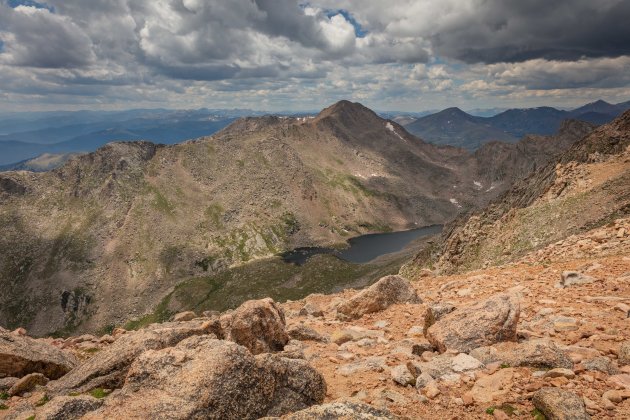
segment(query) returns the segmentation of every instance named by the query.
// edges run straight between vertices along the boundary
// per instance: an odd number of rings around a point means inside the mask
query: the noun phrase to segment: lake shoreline
[[[284,262],[299,265],[305,264],[308,259],[318,254],[332,255],[346,262],[361,264],[365,264],[385,255],[400,252],[413,241],[426,236],[432,236],[440,233],[443,229],[443,225],[431,225],[423,227],[400,231],[380,233],[372,233],[349,238],[346,242],[346,247],[342,248],[332,247],[301,247],[282,253],[278,255]]]

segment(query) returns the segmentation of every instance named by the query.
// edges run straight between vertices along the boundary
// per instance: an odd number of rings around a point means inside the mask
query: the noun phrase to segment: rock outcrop
[[[224,338],[244,346],[254,354],[282,350],[289,340],[289,337],[285,330],[286,325],[283,311],[271,298],[248,301],[244,303],[235,310],[224,314],[220,319],[222,334]]]
[[[189,336],[210,334],[216,331],[216,323],[209,321],[189,321],[191,322],[155,324],[141,330],[124,334],[110,346],[98,353],[98,357],[93,357],[58,380],[52,382],[47,386],[54,395],[86,392],[96,388],[117,388],[121,386],[131,365],[138,356],[148,350],[157,350],[173,346]]]
[[[400,276],[386,276],[368,288],[358,293],[347,301],[340,304],[337,308],[337,314],[340,319],[345,319],[349,320],[359,318],[366,314],[382,311],[392,305],[399,303],[409,303],[414,304],[421,303],[421,300],[414,289],[409,282]]]
[[[77,360],[75,356],[49,344],[24,336],[13,334],[5,330],[0,331],[0,374],[6,376],[21,377],[31,373],[40,373],[50,379],[56,379],[62,376],[74,368],[77,364]]]
[[[589,420],[590,416],[587,412],[583,399],[578,396],[575,393],[557,388],[544,388],[534,393],[532,401],[535,407],[545,416],[547,420]]]
[[[276,354],[268,353],[256,356],[257,364],[271,373],[275,385],[271,404],[268,408],[266,414],[278,416],[307,408],[312,405],[322,403],[326,395],[327,386],[322,375],[313,368],[304,360],[286,358]]]
[[[42,386],[47,384],[49,379],[40,373],[31,373],[21,378],[17,381],[14,384],[8,391],[8,395],[12,396],[21,395],[24,393],[32,391],[36,386],[40,385]]]
[[[520,312],[520,306],[517,298],[508,294],[499,294],[477,304],[460,308],[444,316],[432,325],[425,333],[427,338],[440,352],[444,352],[448,349],[456,350],[460,352],[468,352],[475,348],[504,341],[514,341],[516,337],[516,328]]]
[[[36,417],[39,420],[60,420],[77,419],[92,411],[96,410],[102,405],[104,401],[87,395],[80,395],[78,396],[59,396],[54,398],[43,406],[43,408],[37,412]]]
[[[563,351],[552,341],[548,339],[534,339],[520,343],[505,342],[495,344],[491,346],[480,347],[471,351],[470,355],[480,360],[486,364],[496,362],[513,366],[524,366],[547,369],[560,368],[564,368],[569,369],[573,368],[573,363]]]
[[[347,401],[349,402],[335,402],[316,406],[280,417],[266,417],[260,420],[330,420],[335,419],[360,420],[396,420],[401,418],[384,409],[376,408],[367,404]]]
[[[562,273],[560,282],[559,283],[559,287],[567,287],[579,285],[589,284],[594,282],[597,280],[592,277],[583,273],[578,272],[574,271],[566,271]]]
[[[305,408],[312,404],[322,402],[327,388],[322,377],[304,362],[279,358],[271,355],[255,358],[246,348],[235,343],[206,337],[196,336],[184,340],[174,347],[160,350],[149,350],[142,354],[133,364],[121,390],[107,399],[105,405],[97,411],[86,416],[87,419],[106,418],[159,418],[180,419],[199,418],[222,419],[230,418],[255,419],[267,414],[282,415],[296,409]]]

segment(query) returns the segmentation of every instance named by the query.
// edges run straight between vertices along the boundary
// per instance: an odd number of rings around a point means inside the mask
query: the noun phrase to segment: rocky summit
[[[187,310],[173,315],[168,322],[154,323],[135,330],[116,327],[104,334],[38,338],[30,337],[26,328],[0,329],[0,417],[10,419],[156,419],[327,419],[516,418],[555,419],[630,418],[630,194],[630,112],[609,124],[589,132],[543,167],[480,210],[456,219],[395,275],[387,275],[362,290],[348,289],[332,294],[311,294],[302,299],[279,302],[269,298],[248,300],[227,312]],[[360,121],[368,111],[351,104],[339,104],[344,111],[326,109],[312,124],[335,127]],[[161,149],[142,143],[136,147],[138,163],[150,160]],[[64,297],[66,306],[91,305],[88,298],[76,291]],[[13,197],[27,195],[30,187],[4,189]],[[239,130],[264,122],[244,120]]]

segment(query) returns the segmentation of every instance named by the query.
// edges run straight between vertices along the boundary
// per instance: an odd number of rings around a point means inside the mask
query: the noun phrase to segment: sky
[[[458,106],[464,109],[526,107],[547,105],[567,108],[600,99],[615,103],[630,100],[630,0],[171,0],[0,0],[0,111],[155,108],[243,108],[274,111],[319,109],[343,98],[380,110],[422,111]]]

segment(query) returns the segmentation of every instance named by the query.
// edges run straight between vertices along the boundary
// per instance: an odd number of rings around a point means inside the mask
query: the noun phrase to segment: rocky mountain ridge
[[[557,158],[515,185],[485,209],[472,215],[463,216],[451,224],[445,231],[436,265],[441,271],[448,272],[478,268],[488,264],[508,262],[526,253],[587,229],[603,225],[616,218],[626,216],[630,210],[629,172],[630,152],[630,111],[626,113],[611,123],[596,129]]]
[[[502,173],[489,173],[487,163],[462,149],[434,146],[411,135],[395,122],[382,119],[362,105],[341,101],[312,118],[261,117],[240,119],[216,135],[172,146],[157,146],[147,142],[113,143],[93,153],[74,158],[58,169],[47,173],[11,172],[0,174],[0,230],[0,283],[7,293],[0,297],[0,324],[11,327],[26,326],[35,334],[94,331],[149,314],[181,281],[214,275],[235,266],[297,247],[343,243],[349,237],[366,233],[445,223],[463,210],[482,206],[506,189],[524,170],[511,172],[512,160],[528,161],[531,157],[523,153],[504,161]]]

